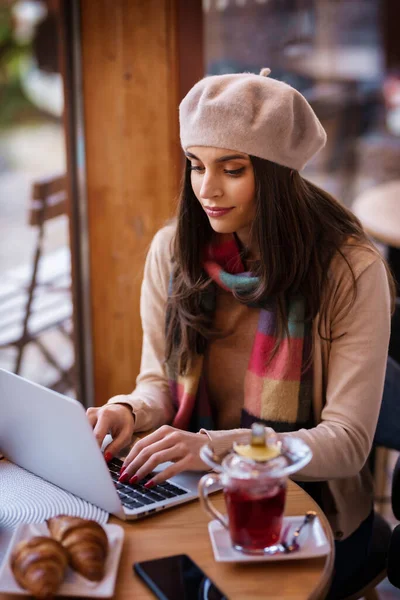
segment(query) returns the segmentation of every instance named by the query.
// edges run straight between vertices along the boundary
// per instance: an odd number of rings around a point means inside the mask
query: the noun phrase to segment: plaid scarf
[[[312,365],[305,366],[311,350],[311,325],[304,321],[305,308],[304,300],[300,297],[294,297],[288,304],[288,325],[289,337],[284,336],[273,359],[268,360],[276,342],[276,309],[273,302],[264,302],[260,305],[250,305],[260,309],[258,325],[244,382],[244,401],[241,418],[240,427],[250,427],[254,421],[262,422],[279,432],[292,431],[313,426],[312,405]],[[189,372],[183,376],[178,374],[177,357],[173,352],[166,365],[171,394],[177,410],[172,425],[178,428],[197,432],[200,428],[214,429],[211,406],[203,373],[203,354],[196,354]],[[252,291],[258,283],[258,277],[253,276],[251,272],[245,272],[238,245],[234,236],[224,237],[224,241],[218,243],[214,243],[207,248],[203,268],[213,282],[207,289],[202,300],[205,309],[215,311],[217,286],[221,286],[224,290],[244,293]],[[170,291],[173,287],[173,276],[171,276]]]

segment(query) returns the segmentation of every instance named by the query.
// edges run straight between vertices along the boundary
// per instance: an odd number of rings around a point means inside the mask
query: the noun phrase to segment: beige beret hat
[[[263,69],[259,75],[246,73],[207,76],[195,84],[182,101],[179,108],[181,144],[184,150],[192,146],[205,146],[223,148],[234,150],[265,159],[296,170],[302,170],[306,164],[326,143],[326,133],[316,115],[304,96],[287,84],[268,77],[270,69]]]

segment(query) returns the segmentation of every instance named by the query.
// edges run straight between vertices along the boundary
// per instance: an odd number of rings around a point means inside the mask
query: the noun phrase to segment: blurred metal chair
[[[58,379],[50,386],[61,391],[74,386],[72,370],[62,366],[53,351],[40,339],[43,333],[55,328],[70,340],[70,331],[72,312],[70,258],[69,249],[63,249],[49,253],[44,253],[45,231],[45,222],[67,213],[66,180],[64,174],[33,182],[29,209],[29,224],[37,228],[37,237],[32,264],[29,268],[16,269],[5,275],[0,293],[0,347],[14,346],[17,350],[13,372],[20,373],[25,350],[28,344],[34,343],[45,359],[58,372]]]

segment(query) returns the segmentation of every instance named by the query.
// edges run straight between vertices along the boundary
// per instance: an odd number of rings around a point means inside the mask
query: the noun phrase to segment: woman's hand
[[[130,443],[134,430],[134,416],[131,409],[128,405],[118,404],[107,404],[99,408],[89,408],[87,411],[87,417],[94,430],[94,434],[100,446],[101,446],[106,435],[111,434],[113,440],[107,447],[104,453],[104,457],[107,462],[123,448]]]
[[[209,440],[205,434],[186,432],[167,425],[164,425],[151,434],[142,439],[135,444],[123,463],[121,471],[120,481],[134,483],[139,481],[163,462],[170,461],[174,463],[155,475],[145,486],[150,487],[167,479],[185,470],[208,470],[209,468],[200,458],[199,454],[200,448]]]

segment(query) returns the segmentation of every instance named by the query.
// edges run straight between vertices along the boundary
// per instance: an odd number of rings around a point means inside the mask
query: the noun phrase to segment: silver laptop
[[[132,486],[117,482],[122,461],[114,459],[107,465],[95,438],[83,407],[79,402],[4,370],[0,368],[0,450],[10,461],[73,494],[125,520],[142,518],[150,514],[198,498],[197,486],[202,473],[196,472],[186,472],[171,478],[166,482],[147,490],[143,486],[144,481]],[[155,470],[161,470],[170,463],[164,463]]]

